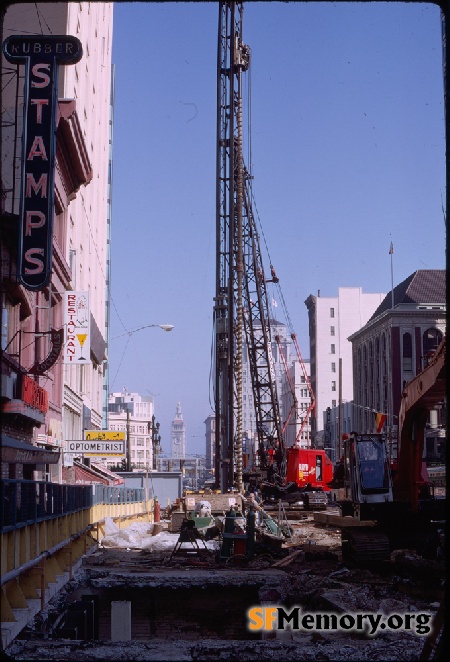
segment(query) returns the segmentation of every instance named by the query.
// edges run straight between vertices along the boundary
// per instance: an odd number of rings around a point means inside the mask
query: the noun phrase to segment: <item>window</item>
[[[442,340],[442,332],[435,328],[429,328],[424,332],[423,337],[423,354],[425,355],[429,352],[434,352]]]
[[[336,371],[336,363],[332,362],[331,365],[331,370],[334,374]]]
[[[410,333],[403,333],[403,371],[412,371],[412,339]]]
[[[333,318],[335,317],[335,310],[334,308],[330,308],[330,317]]]
[[[335,336],[335,327],[333,326],[330,327],[330,332],[331,336]]]
[[[332,400],[332,407],[336,407],[337,406],[337,402],[336,400]]]
[[[332,381],[331,384],[331,389],[332,391],[336,391],[336,381]]]
[[[1,349],[4,350],[8,347],[8,352],[12,354],[12,348],[8,345],[14,333],[14,308],[8,296],[3,294],[2,301],[1,330]]]
[[[331,344],[331,354],[335,354],[335,344]]]

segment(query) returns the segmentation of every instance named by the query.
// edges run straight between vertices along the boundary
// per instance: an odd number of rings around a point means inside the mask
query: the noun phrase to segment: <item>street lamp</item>
[[[170,332],[174,327],[173,325],[169,324],[149,324],[151,325],[146,325],[120,335],[113,338],[110,340],[114,340],[127,335],[130,337],[133,334],[143,329],[149,328],[158,327],[167,332]]]
[[[148,423],[149,432],[151,428],[151,436],[153,453],[153,470],[158,470],[158,465],[157,461],[158,455],[161,451],[161,444],[160,446],[161,438],[159,431],[160,427],[160,423],[158,422],[155,423],[155,415],[152,416],[152,421]]]

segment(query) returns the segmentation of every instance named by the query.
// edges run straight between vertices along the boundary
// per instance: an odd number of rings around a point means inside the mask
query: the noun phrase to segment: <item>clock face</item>
[[[173,441],[175,442],[173,443],[177,445],[180,444],[180,439],[175,438]]]

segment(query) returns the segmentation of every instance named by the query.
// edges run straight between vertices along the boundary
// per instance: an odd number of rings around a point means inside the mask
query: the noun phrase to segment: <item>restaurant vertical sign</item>
[[[85,364],[90,361],[90,316],[89,291],[78,292],[68,291],[64,295],[64,317],[65,339],[63,354],[63,362],[74,364]]]
[[[76,37],[67,35],[59,36],[19,35],[8,37],[3,44],[4,57],[11,63],[25,64],[25,70],[20,204],[19,219],[19,251],[17,272],[19,280],[26,289],[36,291],[42,290],[50,280],[52,265],[53,222],[54,210],[54,184],[56,141],[56,116],[58,96],[58,64],[74,64],[82,58],[82,45]]]

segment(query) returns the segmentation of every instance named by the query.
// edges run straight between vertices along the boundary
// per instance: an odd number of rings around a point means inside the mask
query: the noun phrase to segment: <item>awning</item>
[[[36,464],[55,464],[59,462],[60,458],[60,450],[55,451],[51,451],[39,448],[33,445],[2,434],[1,437],[1,461],[7,463]]]
[[[3,414],[18,414],[34,421],[41,426],[45,421],[45,414],[34,407],[29,405],[20,399],[12,399],[2,405]]]

